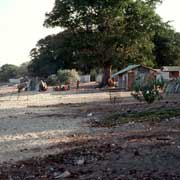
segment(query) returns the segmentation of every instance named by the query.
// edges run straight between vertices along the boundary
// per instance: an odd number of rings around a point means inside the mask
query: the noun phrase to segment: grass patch
[[[112,114],[110,114],[106,116],[101,120],[98,122],[96,122],[96,126],[110,127],[119,125],[127,123],[135,122],[147,122],[145,121],[154,122],[160,122],[160,121],[174,117],[176,117],[180,116],[180,108],[176,109],[159,109],[151,111],[131,112],[122,113],[116,112]]]

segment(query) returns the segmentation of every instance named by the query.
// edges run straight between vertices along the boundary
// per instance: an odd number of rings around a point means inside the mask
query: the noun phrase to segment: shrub
[[[145,101],[149,104],[153,103],[156,100],[158,100],[162,99],[160,92],[163,88],[164,87],[164,83],[163,79],[158,80],[154,79],[147,78],[142,82],[139,77],[134,83],[133,90],[132,94],[137,100],[142,101],[144,100]]]
[[[0,81],[3,82],[8,82],[9,79],[13,78],[17,78],[18,76],[18,67],[14,65],[10,64],[7,64],[3,65],[0,69]]]
[[[165,92],[168,96],[168,94],[180,93],[180,78],[176,79],[170,81],[166,83]]]
[[[69,84],[73,82],[75,82],[79,80],[80,80],[80,79],[79,75],[77,71],[73,69],[74,70],[59,70],[57,73],[58,81],[59,79],[60,83],[65,84]]]
[[[93,71],[92,69],[90,73],[91,79],[91,81],[95,81],[96,80],[97,72],[94,68]]]
[[[54,86],[58,84],[58,77],[54,74],[52,75],[50,75],[47,80],[47,84],[51,86]]]

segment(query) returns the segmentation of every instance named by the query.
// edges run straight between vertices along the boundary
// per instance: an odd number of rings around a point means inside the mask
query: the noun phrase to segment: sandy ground
[[[23,92],[19,95],[15,92],[14,92],[12,88],[12,92],[8,92],[7,94],[3,93],[1,94],[2,89],[0,92],[0,107],[1,109],[14,108],[22,108],[30,106],[41,106],[57,104],[61,103],[65,104],[74,103],[81,103],[98,102],[109,101],[109,92],[105,92],[96,90],[95,89],[91,90],[78,90],[80,91],[74,90],[63,92],[53,92],[51,89],[47,92],[42,93],[36,92]],[[130,92],[125,92],[121,93],[121,96],[125,98],[130,96]]]
[[[118,107],[122,104],[111,105],[109,101],[109,92],[100,91],[93,89],[89,90],[73,90],[66,92],[54,92],[50,89],[49,91],[44,93],[34,92],[22,92],[19,96],[17,93],[15,87],[0,88],[0,162],[26,159],[35,156],[41,156],[52,153],[52,154],[57,153],[55,149],[49,151],[46,147],[52,146],[61,142],[69,142],[72,135],[77,134],[94,134],[105,130],[98,127],[98,129],[89,127],[87,122],[96,116],[98,117],[98,113],[102,114],[107,111],[106,104],[108,108],[108,105],[114,106],[110,109],[112,110],[116,107]],[[136,103],[131,96],[129,92],[120,93],[121,98],[123,99],[121,103]]]
[[[33,134],[29,133],[30,136],[18,136],[26,138],[22,144],[18,142],[20,150],[11,154],[13,158],[20,159],[26,160],[13,163],[6,163],[0,164],[0,179],[5,180],[44,180],[67,179],[74,180],[78,179],[87,180],[180,180],[180,174],[179,170],[180,164],[180,116],[174,117],[170,117],[161,121],[151,121],[128,123],[107,128],[97,127],[90,128],[90,123],[109,112],[124,112],[162,109],[167,108],[175,108],[180,107],[180,102],[176,101],[172,102],[166,101],[149,105],[135,102],[131,104],[111,104],[107,102],[96,102],[52,105],[50,106],[30,107],[26,108],[29,116],[32,120],[37,121],[30,124],[32,129],[36,129],[38,124],[42,126]],[[59,119],[58,130],[53,134],[50,128],[56,128],[51,123]],[[71,124],[67,129],[72,129],[71,132],[58,133],[62,127],[66,128],[68,123]],[[43,125],[44,124],[39,122],[46,117],[47,126]],[[47,133],[39,133],[43,128],[47,129]],[[22,124],[25,119],[17,115]],[[16,148],[18,144],[13,144],[9,148]],[[5,152],[5,156],[10,157],[10,153]],[[31,127],[27,127],[23,130],[27,131]],[[86,116],[92,112],[92,116],[88,117]],[[35,157],[27,160],[26,158],[33,156]],[[21,149],[25,145],[26,149]],[[45,154],[48,156],[40,157]]]
[[[45,93],[31,92],[24,92],[19,95],[12,88],[8,88],[8,91],[0,88],[0,179],[5,180],[17,180],[21,179],[38,180],[47,180],[63,179],[62,177],[68,176],[67,179],[98,180],[133,180],[158,180],[156,179],[164,180],[168,179],[180,180],[180,175],[179,171],[180,163],[180,117],[170,117],[161,121],[133,122],[107,128],[101,127],[91,126],[92,122],[97,122],[102,118],[109,113],[118,112],[124,113],[125,112],[176,108],[180,107],[180,98],[177,94],[173,97],[167,97],[162,101],[149,105],[145,103],[140,103],[136,101],[126,92],[120,94],[120,101],[114,104],[109,102],[109,92],[101,91],[93,89],[89,90],[72,90],[68,92],[54,92],[50,91]]]
[[[68,141],[67,136],[75,134],[84,133],[92,133],[95,129],[93,130],[87,126],[86,122],[88,119],[85,105],[92,102],[95,103],[106,101],[109,101],[109,93],[105,92],[89,93],[90,92],[72,90],[68,92],[54,92],[50,89],[49,91],[44,93],[34,92],[22,92],[19,96],[17,93],[15,87],[8,87],[0,89],[0,154],[0,162],[12,160],[19,160],[29,158],[33,156],[38,156],[51,153],[55,153],[56,150],[50,152],[44,148],[53,145],[59,142],[64,142]],[[130,96],[126,92],[123,96]]]

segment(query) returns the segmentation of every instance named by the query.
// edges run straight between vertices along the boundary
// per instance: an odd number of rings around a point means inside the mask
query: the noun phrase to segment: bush
[[[163,88],[164,87],[164,83],[163,79],[159,80],[146,78],[143,82],[142,82],[139,77],[135,82],[133,87],[133,91],[132,94],[137,100],[142,101],[144,100],[145,101],[149,104],[153,103],[155,100],[159,100],[162,99],[160,92]]]
[[[8,82],[9,79],[13,78],[17,78],[18,76],[18,67],[14,65],[10,64],[7,64],[3,65],[0,69],[0,81],[3,82]]]
[[[73,69],[74,70],[59,70],[57,73],[58,81],[59,79],[60,83],[65,84],[69,84],[73,82],[79,81],[80,79],[79,75],[77,71]]]
[[[47,84],[51,86],[54,86],[58,84],[58,77],[54,74],[52,75],[50,75],[47,80]]]
[[[94,68],[93,71],[92,69],[90,73],[91,79],[91,81],[96,81],[97,72]]]
[[[176,79],[170,81],[166,83],[165,92],[168,96],[168,94],[180,93],[180,78]]]

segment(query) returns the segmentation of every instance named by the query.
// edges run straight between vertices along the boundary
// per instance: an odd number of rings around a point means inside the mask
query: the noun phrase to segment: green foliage
[[[83,0],[56,0],[52,11],[46,14],[46,19],[44,23],[45,27],[53,27],[58,26],[64,28],[65,30],[56,35],[48,36],[38,42],[36,47],[31,52],[32,61],[28,69],[32,76],[48,76],[56,73],[58,69],[76,69],[85,73],[90,73],[92,69],[97,68],[113,67],[118,69],[128,65],[129,63],[138,64],[143,64],[149,66],[171,65],[171,64],[175,65],[179,63],[180,56],[179,49],[179,34],[174,32],[169,25],[162,23],[161,19],[155,10],[156,4],[161,2],[161,0],[118,0],[114,1],[110,0],[95,0],[91,1]],[[108,79],[108,77],[102,79]]]
[[[162,98],[161,93],[160,95],[160,90],[162,90],[164,86],[164,82],[163,79],[159,80],[153,79],[151,79],[147,77],[143,82],[139,77],[134,83],[133,90],[132,94],[136,99],[140,101],[144,100],[149,104],[153,103],[156,99],[159,100]]]
[[[44,25],[47,27],[52,27],[59,26],[65,28],[65,31],[53,36],[49,36],[38,42],[37,47],[31,52],[32,62],[29,69],[32,74],[42,76],[47,76],[57,71],[57,69],[67,69],[76,68],[86,73],[91,71],[91,69],[99,67],[103,68],[108,65],[115,65],[117,69],[130,63],[142,63],[146,65],[153,65],[154,56],[152,52],[154,47],[153,38],[156,26],[160,23],[160,17],[155,12],[155,4],[161,1],[157,0],[128,0],[124,1],[120,0],[115,1],[109,0],[80,1],[74,0],[56,0],[53,8],[51,12],[46,14],[46,19]]]
[[[18,67],[14,65],[10,64],[6,64],[2,66],[0,72],[0,81],[2,82],[6,82],[11,78],[17,78],[18,76]]]
[[[22,63],[18,68],[18,76],[21,77],[25,77],[29,75],[28,72],[28,68],[29,62],[24,62],[26,63]]]
[[[157,28],[157,29],[156,33],[154,37],[154,41],[155,47],[154,52],[156,59],[155,58],[157,67],[165,66],[170,65],[168,66],[175,65],[180,65],[180,33],[176,33],[169,25],[165,24],[162,26]]]
[[[165,92],[167,95],[171,94],[180,93],[180,78],[177,78],[179,79],[175,79],[167,82],[166,81]]]
[[[58,79],[57,75],[53,74],[54,75],[50,75],[47,79],[47,84],[53,86],[57,85],[58,83]]]
[[[122,113],[118,112],[117,112],[110,114],[107,115],[99,121],[97,122],[91,123],[95,126],[99,126],[108,127],[115,126],[127,123],[147,122],[159,122],[172,117],[176,117],[180,116],[180,109],[178,108],[174,108],[172,109],[162,109],[145,111],[135,112],[136,111]]]
[[[61,84],[69,84],[73,82],[75,82],[79,80],[80,80],[80,78],[78,72],[76,70],[72,69],[73,70],[59,70],[57,73],[58,80],[59,80]]]
[[[56,74],[56,72],[60,69],[68,69],[75,68],[77,67],[73,60],[72,41],[72,34],[67,31],[65,31],[55,35],[50,35],[39,41],[38,42],[35,48],[31,50],[31,54],[30,54],[32,59],[30,65],[29,63],[28,69],[31,75],[34,76],[47,77],[52,74]]]
[[[91,79],[91,81],[95,81],[96,79],[96,77],[98,74],[96,69],[92,69],[90,73]]]

